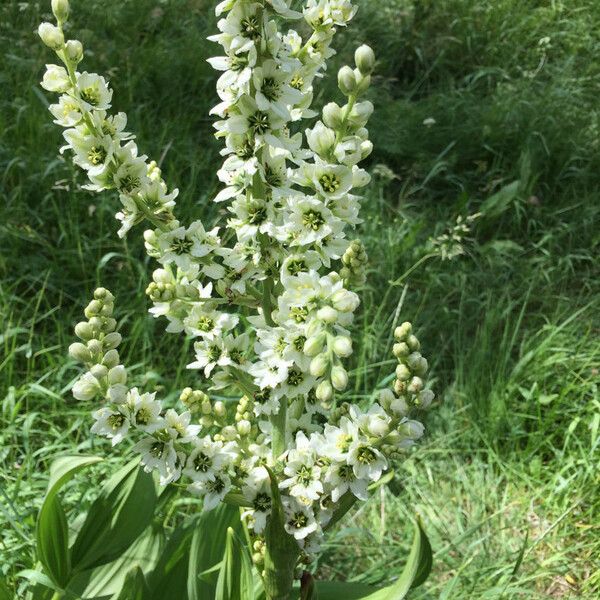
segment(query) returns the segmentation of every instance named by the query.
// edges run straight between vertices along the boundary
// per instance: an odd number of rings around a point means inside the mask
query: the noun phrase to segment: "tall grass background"
[[[600,435],[599,192],[600,5],[592,0],[362,0],[356,22],[336,40],[339,52],[318,93],[318,104],[334,95],[336,67],[351,60],[353,48],[364,41],[375,48],[379,62],[371,98],[377,107],[371,129],[375,150],[368,167],[374,177],[363,203],[361,234],[372,258],[369,281],[354,331],[353,396],[363,402],[394,368],[389,353],[390,329],[397,320],[413,320],[430,361],[438,400],[427,420],[427,441],[397,467],[394,481],[333,534],[318,561],[319,575],[371,583],[387,583],[405,559],[410,537],[410,515],[422,514],[435,551],[434,574],[413,598],[597,598],[600,590],[600,483],[598,453]],[[84,179],[58,152],[60,133],[47,112],[48,97],[37,85],[50,54],[33,35],[38,22],[49,17],[49,2],[8,2],[0,4],[0,399],[0,575],[15,585],[18,571],[34,564],[33,527],[52,458],[66,452],[99,452],[111,458],[70,491],[71,506],[86,506],[92,486],[124,459],[89,433],[91,405],[75,401],[68,390],[79,370],[66,356],[73,328],[93,288],[101,284],[113,290],[125,335],[124,356],[137,382],[174,400],[183,386],[202,383],[184,368],[191,348],[148,316],[144,291],[153,265],[144,254],[139,230],[119,241],[114,216],[118,200],[110,195],[94,196],[80,188]],[[208,111],[214,103],[215,75],[205,60],[217,51],[204,37],[214,30],[213,3],[205,0],[73,0],[72,35],[85,42],[87,70],[108,74],[115,91],[115,108],[126,111],[141,150],[160,162],[167,180],[180,188],[179,208],[184,219],[199,217],[212,224],[225,216],[210,200],[218,188],[215,172],[219,159]],[[461,243],[462,253],[445,261],[430,243],[454,225],[457,217],[481,213]],[[168,514],[159,515],[167,527],[194,507],[182,498]]]

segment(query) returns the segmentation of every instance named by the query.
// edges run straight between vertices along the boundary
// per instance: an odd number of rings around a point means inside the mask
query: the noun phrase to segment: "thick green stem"
[[[272,435],[272,447],[273,457],[276,461],[280,455],[285,451],[286,447],[287,408],[287,399],[283,396],[280,400],[279,411],[276,415],[271,415]]]

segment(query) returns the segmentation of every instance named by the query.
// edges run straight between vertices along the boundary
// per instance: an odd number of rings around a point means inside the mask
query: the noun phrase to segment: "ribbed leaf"
[[[56,493],[53,493],[45,499],[38,516],[36,531],[36,542],[37,556],[43,567],[45,572],[55,584],[61,588],[65,587],[69,580],[71,570],[67,520],[60,500]]]
[[[137,566],[130,570],[126,577],[121,591],[113,597],[113,600],[145,600],[148,596],[149,592],[144,574],[140,568]]]
[[[59,491],[62,486],[70,480],[77,471],[85,467],[102,461],[102,457],[92,456],[86,456],[75,455],[71,456],[58,457],[52,464],[50,468],[50,476],[46,494],[46,497],[50,497]]]
[[[111,562],[120,556],[142,533],[149,525],[153,516],[157,498],[154,483],[151,476],[138,467],[137,458],[115,474],[103,487],[89,510],[72,548],[73,569],[79,572]]]
[[[231,527],[227,530],[226,545],[216,587],[215,600],[253,600],[254,596],[254,586],[251,561],[245,546],[239,539]]]
[[[201,573],[206,573],[222,560],[226,544],[228,528],[232,527],[236,531],[241,531],[241,523],[238,509],[222,503],[215,509],[202,513],[196,522],[192,538],[190,551],[187,588],[189,600],[203,600],[207,598],[214,598],[216,586],[215,582],[218,569],[214,571],[214,576],[199,577]]]

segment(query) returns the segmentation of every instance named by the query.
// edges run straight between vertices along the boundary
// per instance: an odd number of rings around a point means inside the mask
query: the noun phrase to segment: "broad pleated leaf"
[[[75,455],[71,456],[58,457],[52,464],[50,468],[50,476],[46,494],[46,497],[51,496],[59,491],[62,486],[70,480],[76,472],[85,467],[102,461],[102,457],[92,456],[86,456]]]
[[[213,570],[213,575],[207,572],[215,567],[222,560],[226,545],[228,528],[232,527],[237,532],[241,532],[241,522],[238,508],[222,504],[215,509],[202,513],[196,522],[191,542],[187,587],[189,600],[203,600],[207,598],[214,598],[218,569]],[[199,576],[203,573],[207,573],[204,577]]]
[[[135,459],[115,474],[102,488],[89,510],[72,548],[73,568],[79,572],[111,562],[127,550],[149,525],[153,516],[157,498],[154,483],[151,476],[138,467],[139,460]]]
[[[251,561],[245,546],[239,539],[232,528],[227,529],[226,545],[216,587],[215,600],[254,600],[254,586]]]
[[[140,568],[137,566],[130,570],[126,577],[122,588],[120,592],[114,596],[112,600],[144,600],[148,597],[149,592],[144,574]]]
[[[60,500],[56,493],[53,493],[44,500],[38,516],[36,531],[36,542],[37,556],[43,567],[45,572],[54,583],[61,588],[65,587],[69,580],[71,571],[69,545],[67,520]]]

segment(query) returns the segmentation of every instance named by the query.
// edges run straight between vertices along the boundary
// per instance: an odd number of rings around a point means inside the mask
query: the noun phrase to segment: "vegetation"
[[[396,320],[412,320],[430,358],[439,403],[428,421],[429,440],[397,468],[395,480],[353,518],[352,526],[337,530],[319,560],[320,573],[345,580],[361,572],[360,583],[386,583],[408,555],[414,512],[420,513],[434,549],[434,572],[428,583],[410,596],[419,599],[597,597],[600,590],[600,507],[598,461],[600,433],[599,200],[598,107],[600,6],[591,0],[564,3],[535,0],[393,0],[364,2],[351,32],[343,35],[340,61],[348,62],[357,43],[369,42],[379,58],[378,79],[372,93],[377,107],[370,130],[376,148],[369,167],[375,179],[364,202],[362,234],[370,254],[371,270],[355,332],[354,393],[359,400],[392,368],[386,341]],[[0,49],[4,58],[0,79],[0,394],[2,405],[0,436],[0,573],[11,587],[20,585],[16,573],[33,565],[35,521],[53,458],[69,452],[92,453],[102,441],[89,434],[91,405],[75,401],[68,390],[79,369],[66,355],[75,322],[95,286],[108,286],[119,299],[121,326],[128,340],[121,353],[139,384],[173,398],[191,381],[185,367],[190,350],[149,316],[143,294],[150,270],[139,236],[123,242],[116,237],[115,197],[98,201],[81,188],[83,177],[55,153],[61,134],[50,122],[38,83],[47,54],[32,32],[44,16],[45,3],[10,2],[0,5]],[[218,185],[213,171],[219,156],[208,113],[213,101],[214,73],[205,60],[215,52],[204,37],[215,28],[208,0],[110,0],[78,5],[73,21],[87,47],[99,49],[86,58],[91,70],[111,73],[117,108],[127,111],[143,152],[161,159],[166,178],[180,187],[179,208],[185,216],[216,220],[218,207],[209,203]],[[116,453],[112,460],[93,467],[67,487],[66,505],[87,505],[106,476],[124,464]],[[183,500],[159,517],[169,528],[197,507]],[[460,217],[475,216],[459,244],[442,237]]]

